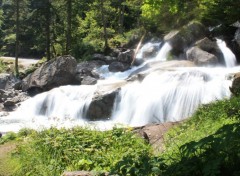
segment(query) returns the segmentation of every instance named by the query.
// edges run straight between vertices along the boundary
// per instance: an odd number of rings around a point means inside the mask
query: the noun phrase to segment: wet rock
[[[4,104],[5,109],[6,107],[15,106],[15,105],[17,102],[16,103],[14,99],[9,99],[5,101]]]
[[[49,61],[45,63],[39,68],[22,80],[22,90],[25,91],[35,88],[39,89],[43,91],[47,91],[53,88],[58,87],[63,85],[74,84],[75,84],[75,78],[77,62],[74,57],[68,56],[63,56]]]
[[[151,46],[144,51],[143,50],[142,57],[145,58],[152,58],[156,56],[159,50],[159,46],[155,45],[151,45]]]
[[[3,105],[2,110],[5,110],[10,111],[14,110],[16,106],[19,106],[19,104],[29,98],[30,96],[26,93],[19,90],[10,89],[10,90],[5,91],[1,90],[0,93],[0,98],[2,102]]]
[[[206,37],[200,40],[195,43],[195,46],[197,46],[204,51],[205,51],[216,56],[221,63],[224,64],[224,57],[222,52],[218,46],[216,42],[217,41],[213,41]]]
[[[89,76],[87,76],[83,77],[83,79],[81,80],[81,84],[84,85],[93,85],[97,83],[97,79],[93,77]]]
[[[115,91],[108,92],[104,94],[100,95],[94,97],[89,107],[87,114],[87,119],[92,121],[101,120],[106,120],[110,118],[114,103],[115,98],[119,90],[113,90]]]
[[[232,94],[232,95],[236,96],[240,96],[240,72],[235,74],[234,73],[232,85],[233,86],[229,87],[229,88]]]
[[[2,73],[4,74],[0,74],[0,89],[11,89],[14,85],[15,84],[19,81],[14,75],[10,74]]]
[[[129,66],[128,64],[125,64],[121,62],[112,62],[109,66],[108,68],[110,72],[121,72],[126,70],[130,67]]]
[[[235,37],[234,38],[237,43],[239,46],[240,48],[240,29],[239,27],[235,33]]]
[[[172,48],[172,52],[176,55],[180,55],[179,54],[184,52],[184,49],[195,43],[198,40],[206,36],[207,31],[204,26],[200,23],[196,22],[193,22],[185,26],[181,29],[177,31],[172,31],[164,37],[164,41],[170,43],[173,49]]]
[[[130,65],[133,59],[134,51],[132,50],[129,50],[122,52],[118,55],[117,60],[120,62],[125,63]]]
[[[97,54],[93,54],[92,59],[95,60],[104,60],[105,58],[106,57],[102,54],[96,53]]]
[[[186,51],[187,56],[187,60],[193,61],[197,66],[205,66],[216,65],[218,62],[218,58],[214,55],[200,49],[201,48],[195,47],[193,47]]]

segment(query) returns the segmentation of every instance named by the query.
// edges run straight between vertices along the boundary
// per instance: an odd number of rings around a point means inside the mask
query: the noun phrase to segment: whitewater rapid
[[[155,57],[145,61],[142,65],[133,67],[125,72],[112,73],[108,71],[107,65],[101,67],[97,71],[103,79],[99,81],[96,85],[64,86],[59,87],[38,95],[23,102],[17,111],[11,113],[6,117],[0,117],[0,132],[17,131],[22,128],[29,128],[40,129],[53,127],[72,127],[77,125],[101,129],[109,129],[116,125],[133,126],[140,126],[152,123],[171,122],[180,121],[191,116],[200,105],[230,97],[229,87],[232,82],[231,78],[234,73],[239,71],[240,67],[235,66],[236,62],[232,52],[224,44],[217,41],[221,45],[220,49],[224,52],[227,51],[224,55],[227,67],[212,68],[196,67],[189,61],[166,61],[171,47],[168,43],[164,44]],[[96,92],[100,93],[100,90],[108,91],[116,87],[117,84],[121,88],[115,99],[110,120],[92,122],[87,120],[87,110]],[[142,57],[142,52],[153,45],[149,44],[142,47],[137,57]],[[160,43],[155,44],[159,47]]]

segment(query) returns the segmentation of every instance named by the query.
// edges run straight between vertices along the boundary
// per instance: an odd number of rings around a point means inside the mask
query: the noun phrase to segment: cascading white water
[[[135,82],[124,87],[119,94],[115,102],[115,106],[113,115],[113,119],[118,122],[132,125],[133,126],[137,126],[144,125],[148,123],[171,121],[179,121],[190,116],[200,104],[204,104],[213,101],[229,97],[230,95],[229,87],[231,82],[225,78],[226,73],[227,73],[225,69],[221,69],[193,68],[180,68],[173,71],[155,72],[150,74],[141,82]]]
[[[237,60],[236,62],[236,58],[232,51],[227,47],[225,42],[223,40],[219,39],[217,39],[217,42],[218,46],[221,50],[223,54],[226,66],[227,67],[232,67],[236,66]]]
[[[32,127],[36,125],[36,128],[41,126],[45,127],[50,125],[57,125],[57,126],[61,125],[65,126],[66,121],[77,120],[81,121],[85,118],[86,112],[91,101],[94,93],[97,87],[95,86],[64,86],[57,88],[51,90],[51,91],[40,94],[36,96],[25,101],[17,111],[12,113],[9,117],[2,119],[0,118],[0,131],[18,130],[24,127]],[[11,129],[14,125],[16,128]]]
[[[231,81],[226,78],[229,73],[237,72],[240,68],[236,67],[230,69],[224,68],[202,68],[192,67],[192,62],[180,61],[162,62],[166,60],[171,47],[167,42],[163,46],[156,57],[149,60],[139,66],[132,67],[131,69],[124,72],[113,73],[109,72],[107,66],[103,66],[97,70],[101,77],[107,79],[104,81],[99,81],[97,85],[87,86],[63,86],[38,95],[22,103],[21,107],[17,111],[12,113],[7,117],[0,117],[0,132],[16,131],[24,127],[38,128],[54,126],[61,127],[71,127],[77,125],[90,125],[84,118],[89,105],[97,90],[99,94],[99,87],[106,85],[104,90],[113,87],[117,80],[122,87],[115,101],[114,107],[111,120],[105,122],[101,121],[97,122],[97,128],[108,128],[120,123],[135,126],[143,125],[154,122],[174,121],[178,121],[188,117],[194,112],[199,105],[220,99],[230,96],[229,88]],[[227,66],[234,66],[235,62],[226,46],[221,43],[219,48],[227,55],[232,57],[225,57]],[[126,80],[122,85],[121,81],[131,76],[138,75],[139,73],[147,76],[141,81],[131,81],[126,84]],[[182,68],[178,66],[189,66]]]
[[[166,61],[167,59],[168,54],[171,50],[172,48],[170,44],[169,43],[165,43],[157,55],[155,59],[158,60],[162,61]]]
[[[159,49],[159,45],[162,43],[153,43],[149,42],[144,45],[142,47],[138,53],[137,52],[136,59],[141,58],[143,58],[143,53],[152,48],[153,47],[158,47]]]

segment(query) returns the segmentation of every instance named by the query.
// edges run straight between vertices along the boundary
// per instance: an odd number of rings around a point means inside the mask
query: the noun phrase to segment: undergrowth
[[[234,176],[240,175],[240,120],[240,98],[233,97],[229,100],[224,100],[205,105],[198,109],[192,118],[173,128],[164,136],[165,146],[165,150],[157,156],[152,154],[152,149],[142,139],[138,137],[129,129],[115,129],[103,132],[80,128],[68,129],[57,129],[53,128],[39,132],[27,130],[23,130],[15,136],[12,133],[5,137],[5,142],[18,139],[22,141],[12,157],[18,160],[20,165],[15,175],[29,175],[33,176],[38,175],[60,175],[65,171],[83,170],[90,171],[95,171],[98,176],[104,172],[108,172],[112,175],[149,176],[157,175],[164,176],[223,176],[229,175]]]
[[[149,162],[152,155],[151,154],[150,147],[140,138],[135,136],[129,131],[121,129],[116,129],[104,132],[79,128],[69,129],[63,129],[59,130],[52,127],[51,129],[35,133],[28,138],[27,142],[19,147],[15,155],[15,156],[19,158],[21,164],[21,169],[17,171],[16,175],[32,175],[30,176],[39,175],[61,175],[65,171],[85,170],[87,171],[106,172],[117,173],[121,175],[149,175],[151,171],[151,165]]]
[[[207,176],[220,175],[224,176],[227,175],[240,175],[240,149],[239,151],[240,143],[240,121],[239,123],[240,115],[240,98],[233,97],[229,100],[225,100],[219,101],[203,106],[197,110],[193,117],[179,126],[171,129],[165,138],[166,143],[165,147],[166,151],[162,154],[163,162],[167,165],[163,175],[185,176],[190,175],[202,176],[203,175]]]

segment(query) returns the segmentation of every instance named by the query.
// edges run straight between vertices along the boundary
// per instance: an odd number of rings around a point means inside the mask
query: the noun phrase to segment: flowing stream
[[[108,66],[103,66],[97,70],[104,79],[99,81],[96,85],[66,86],[59,87],[38,95],[23,102],[16,112],[12,112],[8,117],[0,117],[0,132],[15,131],[25,127],[37,129],[48,128],[52,126],[59,127],[70,127],[78,125],[84,126],[88,126],[101,129],[107,129],[119,124],[134,126],[141,126],[149,123],[170,122],[179,121],[191,116],[200,105],[230,97],[229,87],[231,83],[230,75],[235,72],[239,71],[240,67],[234,67],[236,63],[236,59],[234,55],[224,42],[218,39],[218,45],[224,55],[227,68],[221,67],[203,68],[205,67],[195,67],[188,61],[166,61],[171,47],[168,43],[164,44],[155,57],[145,61],[142,65],[133,67],[125,72],[112,73],[108,71]],[[94,94],[102,88],[110,90],[117,85],[121,84],[121,89],[115,99],[114,106],[110,120],[105,121],[89,122],[86,115]],[[152,46],[159,46],[160,43],[153,44],[147,43],[138,53],[137,57],[141,58],[143,51]],[[132,81],[124,81],[132,77],[141,75],[145,75],[140,79],[136,79]]]

